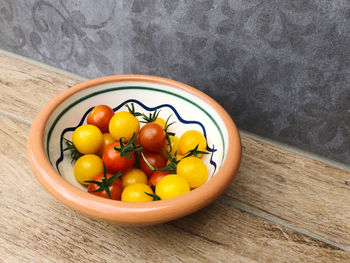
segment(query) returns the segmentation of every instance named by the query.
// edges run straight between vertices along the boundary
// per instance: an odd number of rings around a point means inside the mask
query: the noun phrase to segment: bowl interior
[[[194,129],[202,132],[208,141],[207,150],[211,153],[202,157],[207,166],[209,174],[208,181],[215,175],[222,165],[227,153],[228,139],[228,134],[223,121],[212,105],[198,97],[196,93],[186,91],[169,85],[156,83],[145,81],[119,81],[94,86],[80,91],[67,98],[53,111],[46,125],[44,135],[44,140],[46,153],[51,163],[58,173],[75,186],[84,189],[75,179],[69,152],[62,152],[65,145],[63,138],[71,140],[72,134],[76,127],[86,123],[87,115],[94,106],[101,104],[109,105],[114,111],[127,110],[125,105],[133,103],[137,111],[148,114],[156,109],[160,110],[159,118],[167,119],[171,114],[170,121],[175,123],[171,126],[170,131],[175,132],[179,138],[186,130]]]

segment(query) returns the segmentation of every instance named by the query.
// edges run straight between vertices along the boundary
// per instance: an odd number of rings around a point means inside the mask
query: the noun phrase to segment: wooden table
[[[0,54],[0,88],[1,92],[0,115],[1,180],[0,189],[0,262],[264,262],[350,262],[350,173],[344,170],[247,136],[242,135],[243,151],[241,167],[238,175],[227,191],[214,203],[198,212],[189,216],[166,224],[140,228],[122,227],[88,218],[64,206],[48,194],[37,181],[29,165],[26,151],[28,131],[33,120],[42,107],[60,92],[78,83],[78,80],[16,58]]]

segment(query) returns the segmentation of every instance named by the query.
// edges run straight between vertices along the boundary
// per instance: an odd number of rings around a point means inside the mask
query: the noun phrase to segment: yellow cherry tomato
[[[74,166],[74,174],[77,181],[82,184],[89,184],[84,181],[92,180],[98,175],[102,173],[103,173],[103,163],[101,158],[94,154],[88,154],[81,156],[76,162]]]
[[[74,145],[79,152],[83,154],[93,154],[98,152],[103,142],[103,137],[101,131],[96,126],[88,124],[80,126],[73,132],[72,137],[72,141]]]
[[[179,155],[178,151],[179,145],[179,137],[175,136],[169,136],[170,141],[170,145],[166,144],[166,151],[168,151],[169,152],[172,157],[175,153],[176,151]],[[171,144],[171,148],[170,146]]]
[[[128,202],[146,202],[153,201],[153,197],[150,196],[145,193],[153,194],[153,192],[149,185],[139,183],[135,183],[135,184],[128,185],[123,191],[121,197],[121,201]]]
[[[168,199],[182,195],[186,193],[190,192],[190,188],[188,182],[182,177],[176,174],[169,174],[171,175],[167,175],[160,179],[156,186],[156,190],[155,188],[156,193],[160,198],[162,200]]]
[[[136,168],[129,169],[126,173],[121,176],[122,183],[124,188],[129,185],[137,183],[148,184],[148,178],[146,174],[141,170]]]
[[[102,134],[103,138],[103,142],[97,155],[102,156],[104,149],[109,145],[114,142],[115,142],[114,138],[109,134],[111,133],[104,133]]]
[[[165,127],[165,122],[166,124],[165,120],[159,117],[158,116],[154,122],[160,124],[164,129]]]
[[[193,150],[198,144],[198,150],[201,151],[205,151],[206,149],[206,144],[207,146],[206,140],[204,136],[201,132],[194,130],[189,130],[184,133],[180,138],[178,147],[179,151],[182,155],[186,155],[190,150]]]
[[[134,133],[135,133],[135,137],[136,136],[140,128],[140,124],[138,119],[130,113],[126,111],[121,111],[114,114],[109,123],[109,131],[111,135],[116,141],[120,141],[120,138],[124,137],[126,141],[129,141]]]
[[[178,149],[179,141],[179,137],[169,135],[171,147],[168,145],[168,141],[162,150],[161,153],[167,160],[168,158],[168,156],[166,152],[170,152],[168,153],[173,157],[176,151],[178,156],[179,154]]]
[[[200,159],[196,157],[192,156],[182,159],[177,165],[177,174],[185,179],[188,183],[191,189],[197,188],[206,182],[208,178],[208,173],[207,168],[204,162]]]

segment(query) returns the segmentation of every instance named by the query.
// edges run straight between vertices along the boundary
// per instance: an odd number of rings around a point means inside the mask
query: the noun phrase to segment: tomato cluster
[[[115,113],[109,106],[101,105],[94,107],[87,117],[87,123],[76,128],[72,135],[72,142],[66,139],[67,145],[66,150],[70,150],[74,168],[74,174],[77,181],[87,187],[88,192],[102,197],[129,202],[143,202],[168,199],[184,194],[202,185],[207,181],[208,173],[206,165],[201,158],[206,152],[207,141],[201,132],[194,130],[189,130],[182,134],[180,138],[168,130],[173,123],[169,123],[170,116],[166,121],[159,117],[159,111],[155,111],[148,116],[142,113],[136,112],[133,104],[127,106],[128,111],[119,111]]]

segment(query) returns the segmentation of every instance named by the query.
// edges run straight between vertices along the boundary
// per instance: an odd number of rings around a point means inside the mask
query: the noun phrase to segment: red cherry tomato
[[[119,172],[119,171],[124,172],[132,168],[135,162],[135,153],[133,152],[128,154],[130,158],[128,158],[125,156],[121,156],[120,152],[114,149],[114,147],[120,148],[120,144],[119,142],[115,142],[106,147],[106,148],[103,153],[102,158],[107,170],[114,173]]]
[[[171,171],[155,171],[152,175],[149,180],[149,184],[151,187],[151,183],[153,186],[156,186],[160,179],[164,177],[166,175],[171,174]]]
[[[118,177],[109,187],[110,193],[113,200],[120,200],[123,189],[122,183],[120,179]],[[110,199],[106,191],[96,192],[91,192],[101,188],[97,184],[91,183],[88,186],[88,192],[90,192],[92,194],[102,197]],[[102,180],[103,174],[99,174],[92,180],[101,182]],[[106,177],[108,179],[114,175],[107,172]]]
[[[159,124],[154,122],[152,122],[143,126],[139,132],[139,141],[144,150],[151,152],[157,152],[161,151],[164,147],[166,143],[166,134],[163,127]]]
[[[166,166],[166,160],[161,154],[157,153],[152,153],[148,152],[143,154],[149,163],[155,168],[162,168]],[[141,155],[140,162],[140,169],[145,172],[148,177],[152,177],[151,176],[155,171],[152,170],[147,164],[144,160],[142,156]]]
[[[95,107],[94,107],[87,117],[87,123],[93,125],[97,127],[101,130],[102,134],[108,132],[109,122],[112,117],[114,114],[113,110],[108,106],[106,105],[99,105]]]

